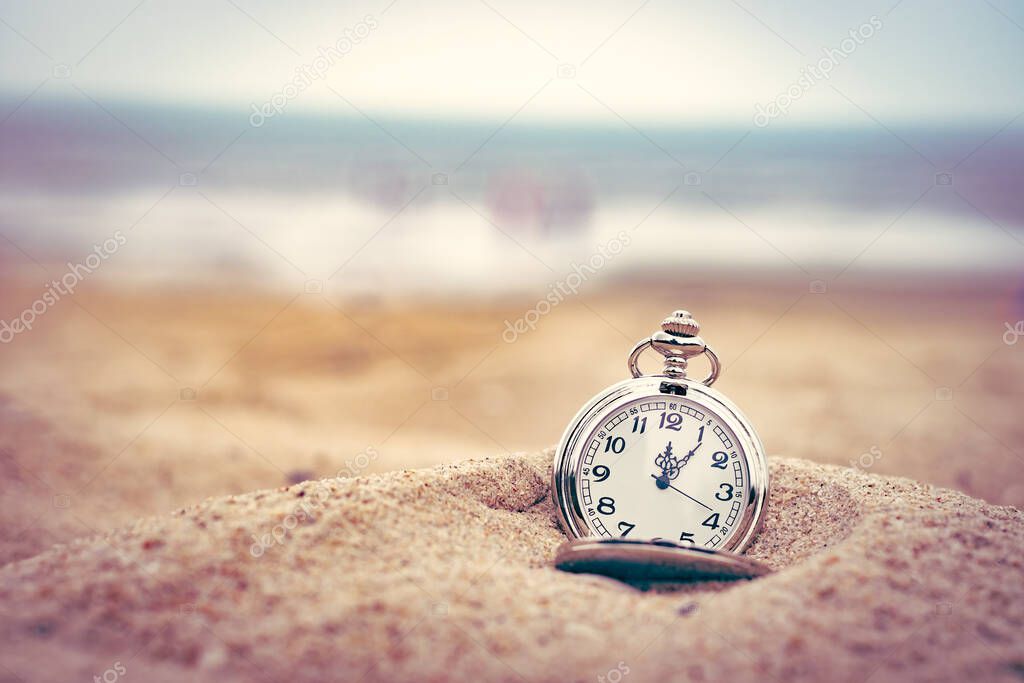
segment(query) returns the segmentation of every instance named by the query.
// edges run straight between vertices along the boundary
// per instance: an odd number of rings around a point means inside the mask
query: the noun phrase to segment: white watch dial
[[[664,394],[634,400],[604,415],[583,444],[576,481],[583,517],[592,534],[599,536],[670,540],[710,548],[722,548],[737,530],[749,501],[749,467],[740,442],[721,417],[702,404],[684,397]]]

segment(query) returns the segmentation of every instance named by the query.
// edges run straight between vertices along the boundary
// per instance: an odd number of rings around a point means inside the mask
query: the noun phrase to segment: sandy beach
[[[0,682],[321,681],[755,682],[1024,681],[1024,112],[1020,75],[1024,5],[1009,3],[686,3],[404,2],[40,3],[0,5],[0,644]],[[581,558],[622,566],[627,546],[647,559],[628,578],[698,556],[706,567],[746,567],[748,580],[646,585],[560,571],[552,562],[578,517],[551,503],[552,470],[595,534],[620,534],[620,543],[571,545]],[[714,350],[689,362],[690,381],[722,369],[710,394],[695,383],[662,389],[687,398],[612,402],[632,369],[654,388],[685,362],[653,350]],[[664,538],[705,548],[681,553],[631,542]],[[670,315],[665,343],[631,358]],[[570,425],[568,456],[553,466],[553,451]],[[711,556],[716,548],[742,548],[749,558]],[[609,414],[573,418],[592,400]]]
[[[1023,315],[1014,282],[910,280],[880,287],[833,281],[823,293],[802,282],[718,283],[699,277],[623,282],[567,300],[511,342],[502,332],[536,303],[527,296],[468,300],[348,299],[326,292],[284,296],[243,291],[161,292],[93,288],[49,312],[30,333],[7,345],[0,375],[0,432],[3,647],[0,664],[17,679],[62,680],[99,675],[119,665],[140,680],[443,680],[592,680],[598,676],[703,680],[1020,680],[1019,547],[1024,530],[1022,505],[1021,346],[1005,343],[1003,324]],[[549,448],[583,400],[624,376],[627,350],[685,300],[725,364],[719,388],[745,409],[772,455],[773,484],[765,528],[749,552],[778,571],[760,580],[643,593],[601,578],[562,574],[549,565],[562,536],[548,498]],[[282,537],[267,536],[301,508],[307,514]],[[31,297],[32,286],[21,283],[13,301]]]
[[[812,293],[806,281],[754,280],[747,282],[696,276],[617,283],[565,301],[510,344],[502,332],[536,304],[535,295],[473,300],[346,299],[332,293],[276,295],[229,289],[173,292],[106,288],[93,283],[40,319],[36,328],[5,346],[0,376],[0,463],[6,483],[0,501],[0,559],[28,558],[55,543],[110,529],[205,499],[324,477],[359,475],[547,447],[554,443],[578,407],[601,388],[624,378],[627,351],[669,311],[684,305],[696,313],[725,367],[717,387],[744,408],[770,453],[910,477],[1000,504],[1024,505],[1024,430],[1018,416],[1024,376],[1024,345],[1004,343],[1005,322],[1024,317],[1014,281],[909,280],[903,283],[832,282],[826,294]],[[31,301],[34,284],[17,281],[5,301]]]
[[[1021,669],[1021,561],[1016,551],[1024,540],[1024,515],[1017,509],[989,505],[954,491],[793,459],[772,459],[773,488],[764,529],[748,553],[777,571],[758,580],[699,584],[681,590],[642,592],[608,578],[563,573],[549,566],[554,550],[564,538],[554,519],[548,488],[551,451],[350,479],[330,479],[209,501],[163,516],[140,521],[114,534],[76,541],[0,569],[5,666],[41,681],[74,680],[120,666],[132,678],[149,681],[336,680],[690,680],[792,681],[1019,680]],[[254,541],[278,526],[287,530],[266,546]]]

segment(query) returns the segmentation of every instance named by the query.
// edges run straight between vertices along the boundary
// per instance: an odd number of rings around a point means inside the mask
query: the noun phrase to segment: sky
[[[416,118],[558,122],[748,125],[757,111],[788,91],[797,93],[779,118],[794,124],[860,125],[873,118],[890,125],[1005,122],[1024,110],[1024,3],[995,0],[826,2],[710,1],[567,2],[561,3],[504,0],[333,2],[286,3],[248,0],[124,0],[101,2],[2,0],[0,4],[0,93],[8,110],[27,98],[125,100],[146,104],[248,111],[270,101],[304,68],[314,67],[318,51],[349,35],[359,37],[311,85],[286,101],[289,112],[314,113],[342,101],[355,112]],[[828,53],[834,56],[829,78],[806,76]],[[848,40],[851,31],[871,34],[855,42]]]
[[[71,260],[115,226],[144,225],[112,269],[177,278],[185,267],[218,274],[225,263],[284,278],[327,278],[348,257],[347,285],[374,287],[399,264],[410,286],[480,287],[491,283],[536,285],[551,275],[531,254],[554,264],[587,257],[595,245],[642,223],[642,236],[616,267],[640,269],[697,265],[737,269],[780,268],[819,278],[848,269],[1019,270],[1024,204],[1019,188],[1024,145],[1024,2],[1005,0],[890,0],[791,2],[768,0],[645,0],[541,2],[533,0],[385,0],[281,2],[266,0],[0,0],[0,231],[31,253]],[[697,240],[698,249],[665,251],[672,240]]]

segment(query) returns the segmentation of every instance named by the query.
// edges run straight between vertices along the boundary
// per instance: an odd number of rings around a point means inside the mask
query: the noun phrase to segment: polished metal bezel
[[[650,375],[623,381],[608,388],[593,398],[577,414],[564,433],[555,455],[552,478],[552,498],[564,531],[572,539],[593,536],[586,520],[576,484],[581,469],[586,438],[603,419],[611,416],[625,405],[636,400],[651,397],[678,395],[685,389],[685,398],[700,404],[720,417],[735,435],[746,457],[749,476],[748,499],[743,516],[720,549],[740,553],[749,545],[761,527],[769,480],[767,461],[762,445],[750,423],[736,406],[719,392],[697,381],[660,375]]]

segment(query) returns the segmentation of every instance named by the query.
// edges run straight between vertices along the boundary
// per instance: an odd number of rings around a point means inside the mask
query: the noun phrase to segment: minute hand
[[[680,460],[679,467],[682,468],[687,463],[689,459],[693,457],[696,452],[702,444],[702,440],[692,449]]]
[[[712,508],[672,485],[672,484],[667,482],[663,482],[670,488],[684,496],[694,502],[708,510],[712,510]],[[658,477],[652,474],[650,476],[658,481]]]

